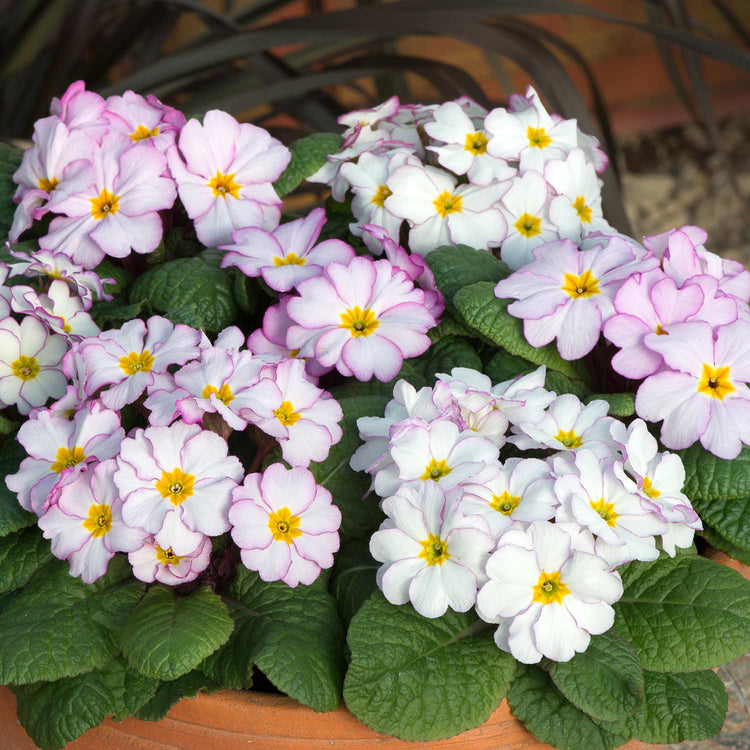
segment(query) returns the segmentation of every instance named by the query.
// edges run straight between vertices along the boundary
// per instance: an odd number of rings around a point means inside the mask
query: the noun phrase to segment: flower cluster
[[[449,608],[463,613],[473,607],[484,621],[498,624],[495,642],[523,663],[537,663],[542,657],[565,662],[588,647],[590,636],[607,631],[614,621],[613,603],[622,596],[622,583],[616,568],[626,562],[656,560],[660,547],[673,557],[677,547],[688,547],[701,523],[681,489],[686,475],[679,456],[661,452],[640,418],[627,427],[607,414],[607,402],[595,400],[584,406],[573,394],[558,395],[545,389],[545,367],[533,372],[498,384],[473,369],[454,368],[450,374],[438,374],[435,386],[417,391],[404,380],[398,382],[384,416],[358,419],[359,435],[365,442],[351,458],[352,469],[369,472],[387,518],[370,540],[371,555],[381,563],[376,582],[392,604],[410,603],[425,617],[439,617]],[[521,450],[547,450],[546,458],[517,457],[499,461],[499,450],[507,441]]]

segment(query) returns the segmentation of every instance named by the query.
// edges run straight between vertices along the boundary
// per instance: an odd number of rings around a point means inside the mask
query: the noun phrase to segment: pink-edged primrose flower
[[[128,559],[133,569],[133,574],[137,579],[149,583],[156,581],[168,585],[176,586],[196,579],[201,572],[207,568],[210,561],[212,545],[210,537],[204,537],[196,548],[189,553],[182,555],[175,554],[171,547],[162,548],[150,536],[140,548],[128,554]]]
[[[175,143],[176,138],[186,121],[184,115],[179,111],[162,103],[154,95],[149,95],[145,98],[129,89],[121,95],[111,96],[106,100],[106,109],[104,116],[109,124],[109,131],[122,133],[128,136],[133,143],[144,143],[150,145],[163,152]]]

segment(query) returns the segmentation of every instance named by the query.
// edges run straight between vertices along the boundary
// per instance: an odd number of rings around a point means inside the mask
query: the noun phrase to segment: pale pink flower
[[[315,244],[326,221],[325,209],[315,208],[305,217],[280,225],[271,233],[259,227],[247,227],[235,230],[232,234],[233,244],[221,245],[220,249],[228,251],[222,259],[222,268],[236,266],[248,277],[262,276],[265,282],[275,291],[288,292],[306,279],[320,275],[330,261],[346,264],[355,257],[355,252],[349,244],[337,239],[331,239]]]
[[[133,436],[123,440],[117,462],[119,467],[113,478],[123,498],[123,518],[128,525],[142,529],[154,535],[156,543],[164,549],[171,548],[176,555],[190,555],[202,541],[203,535],[216,536],[229,530],[228,513],[232,492],[243,475],[242,465],[236,457],[228,454],[226,441],[214,432],[203,430],[198,426],[178,422],[168,427],[150,427],[136,430]]]
[[[50,107],[50,113],[58,117],[71,130],[82,130],[99,143],[108,130],[109,125],[105,115],[106,104],[103,98],[94,92],[86,90],[85,83],[82,79],[70,84],[61,98],[53,97]]]
[[[157,544],[153,538],[147,539],[139,549],[128,554],[128,559],[133,569],[133,575],[138,579],[147,583],[157,581],[164,584],[175,586],[195,580],[209,565],[212,548],[211,538],[204,537],[195,549],[185,555],[178,555],[169,547],[163,548]]]
[[[143,530],[129,527],[122,519],[122,501],[112,480],[117,461],[111,459],[96,465],[92,472],[79,475],[75,481],[61,488],[55,504],[50,506],[39,519],[38,523],[45,539],[51,539],[51,553],[60,559],[69,561],[71,576],[80,577],[84,583],[91,583],[104,575],[110,560],[118,552],[131,552],[140,548],[147,535]]]
[[[175,143],[176,138],[186,121],[184,115],[172,107],[165,105],[151,94],[145,98],[128,89],[120,96],[110,96],[106,101],[106,109],[104,116],[109,124],[109,132],[117,132],[125,134],[135,143],[144,142],[164,152]]]
[[[204,117],[203,124],[193,118],[182,128],[177,144],[167,151],[169,167],[177,184],[180,198],[195,226],[200,241],[208,247],[214,247],[231,241],[233,231],[242,227],[260,227],[267,230],[273,229],[279,223],[281,202],[272,185],[286,167],[291,157],[290,151],[265,130],[248,123],[239,124],[229,113],[211,109]]]
[[[293,588],[302,583],[309,586],[323,570],[333,566],[333,553],[339,550],[338,528],[341,522],[341,511],[333,504],[330,492],[317,484],[312,472],[300,467],[286,469],[282,463],[271,464],[262,474],[250,474],[234,492],[229,517],[232,527],[232,539],[240,547],[242,563],[249,569],[258,572],[262,580],[271,581],[280,580]]]
[[[386,260],[373,261],[366,257],[356,257],[347,265],[331,262],[321,276],[303,281],[298,288],[300,297],[291,299],[288,305],[288,313],[296,323],[288,332],[287,346],[301,349],[302,356],[314,356],[323,367],[334,365],[340,373],[365,381],[375,377],[384,382],[391,380],[399,371],[404,359],[421,355],[431,344],[425,332],[435,325],[435,319],[424,306],[424,292],[416,289],[408,276]]]

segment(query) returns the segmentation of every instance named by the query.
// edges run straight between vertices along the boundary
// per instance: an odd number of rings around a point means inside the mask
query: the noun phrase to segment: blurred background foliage
[[[540,91],[550,110],[577,119],[582,130],[599,136],[608,152],[614,154],[613,132],[667,124],[676,117],[690,116],[702,127],[715,149],[721,149],[718,115],[750,103],[750,1],[744,0],[264,0],[0,0],[0,37],[3,53],[0,63],[0,138],[29,138],[34,120],[47,114],[50,98],[61,94],[71,81],[84,78],[88,87],[107,95],[129,89],[156,95],[192,116],[217,107],[266,127],[285,142],[314,131],[339,130],[336,119],[344,111],[377,103],[395,93],[405,102],[436,102],[467,94],[486,106],[496,106],[530,82]],[[615,162],[605,177],[605,202],[610,220],[624,230],[628,225],[618,196]]]

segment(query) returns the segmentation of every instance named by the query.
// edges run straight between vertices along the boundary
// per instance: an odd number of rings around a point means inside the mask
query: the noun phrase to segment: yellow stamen
[[[598,279],[592,275],[591,270],[587,270],[579,276],[569,273],[564,274],[564,284],[560,287],[574,299],[590,297],[601,293],[598,284]]]
[[[392,195],[392,191],[385,185],[380,185],[375,193],[371,199],[371,203],[383,209],[385,200]]]
[[[286,426],[293,425],[301,418],[301,414],[294,411],[294,407],[290,401],[284,401],[278,409],[274,410],[274,415],[282,425]]]
[[[139,125],[134,132],[129,134],[131,141],[136,142],[154,137],[156,137],[159,133],[159,128],[155,127],[150,130],[145,125]]]
[[[448,466],[445,460],[436,461],[433,457],[430,462],[426,467],[424,472],[420,479],[425,481],[429,480],[438,481],[441,477],[446,476],[452,471],[452,468]]]
[[[217,171],[216,175],[206,184],[212,188],[214,196],[226,199],[226,196],[229,195],[239,200],[239,191],[242,186],[233,180],[235,173],[227,174],[222,174]]]
[[[202,392],[202,398],[208,399],[212,393],[216,395],[219,400],[226,405],[230,403],[235,398],[229,385],[225,383],[218,389],[212,385],[206,385]]]
[[[443,218],[452,213],[462,213],[462,197],[458,195],[453,195],[448,191],[444,191],[432,202],[439,214]]]
[[[578,196],[572,204],[572,206],[583,223],[591,223],[592,210],[585,202],[584,196]]]
[[[128,375],[132,376],[139,372],[149,372],[154,364],[154,357],[150,354],[149,350],[143,350],[141,353],[131,352],[127,356],[121,357],[119,361],[121,369]]]
[[[534,147],[542,149],[548,146],[552,143],[552,139],[546,134],[546,130],[543,128],[534,128],[529,126],[526,133],[528,142],[530,147]]]
[[[174,553],[171,547],[169,547],[165,550],[158,545],[156,545],[156,556],[159,563],[166,565],[177,565],[183,560],[185,556],[179,556]]]
[[[376,319],[375,313],[369,308],[362,310],[358,305],[339,315],[342,322],[339,327],[348,329],[353,337],[369,336],[379,327],[379,323]]]
[[[283,258],[278,256],[274,257],[274,265],[278,267],[286,265],[297,265],[301,266],[305,265],[306,261],[305,257],[299,257],[294,253],[289,253]]]
[[[60,473],[64,470],[71,468],[83,462],[86,458],[82,448],[78,446],[75,446],[71,449],[64,447],[59,448],[56,455],[56,461],[50,465],[51,472]]]
[[[725,396],[737,390],[730,380],[730,367],[713,367],[704,362],[702,375],[697,388],[698,392],[704,393],[720,400],[723,400]]]
[[[42,190],[48,193],[53,192],[59,183],[59,180],[54,176],[50,178],[40,178],[38,181],[38,187]]]
[[[173,505],[178,506],[188,498],[194,494],[193,489],[195,478],[193,475],[184,473],[179,467],[175,467],[171,472],[162,472],[162,478],[155,482],[155,487],[165,499],[169,499]]]
[[[617,519],[620,515],[614,511],[614,503],[606,503],[602,497],[598,502],[591,501],[590,505],[610,527],[615,527]]]
[[[112,515],[110,506],[106,504],[92,504],[89,509],[89,515],[83,522],[83,527],[88,531],[92,532],[92,537],[97,538],[105,535],[111,530],[112,524]]]
[[[658,323],[655,329],[655,333],[658,335],[670,335],[667,333],[669,332],[664,329],[660,323]]]
[[[35,358],[22,355],[11,364],[12,374],[24,381],[27,381],[36,378],[40,371],[40,367]]]
[[[641,490],[650,498],[655,499],[662,495],[660,491],[653,487],[652,483],[649,477],[644,477]]]
[[[493,495],[492,500],[489,504],[493,509],[505,515],[511,516],[513,512],[521,502],[521,496],[511,496],[506,489],[500,496]]]
[[[567,449],[578,449],[582,444],[582,438],[579,436],[572,430],[565,432],[561,428],[554,437],[557,440]]]
[[[269,513],[268,527],[272,534],[275,541],[283,541],[291,545],[294,538],[301,536],[303,532],[299,528],[301,521],[300,517],[292,514],[288,507],[283,507],[277,511]]]
[[[481,155],[487,153],[487,147],[488,139],[484,133],[480,132],[466,134],[464,149],[475,155]]]
[[[104,219],[108,216],[117,214],[119,207],[119,196],[109,192],[103,188],[98,197],[89,199],[92,207],[91,213],[95,220],[100,220]]]
[[[528,238],[541,234],[541,218],[529,214],[524,212],[515,223],[514,226],[519,233]]]
[[[419,557],[423,558],[428,566],[436,564],[440,566],[451,557],[448,551],[447,542],[432,534],[429,534],[428,538],[420,542],[423,550],[419,553]]]
[[[560,605],[564,597],[568,595],[570,591],[566,584],[560,580],[560,571],[548,574],[543,570],[537,583],[533,588],[533,601],[545,604],[556,603]]]

